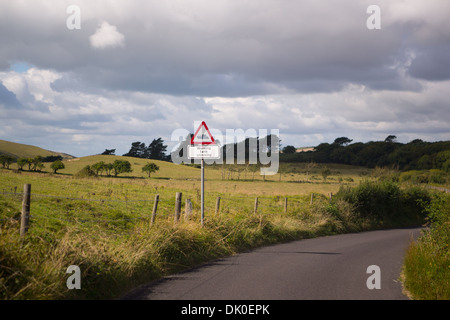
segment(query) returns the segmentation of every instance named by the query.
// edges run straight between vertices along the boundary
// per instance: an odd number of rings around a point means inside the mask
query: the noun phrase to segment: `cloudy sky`
[[[0,139],[33,145],[78,156],[92,155],[114,147],[119,155],[127,152],[134,141],[149,143],[160,136],[171,147],[171,133],[180,127],[194,132],[193,121],[205,120],[209,127],[225,133],[225,129],[279,129],[282,145],[313,146],[343,136],[362,142],[382,140],[393,133],[401,143],[418,138],[428,141],[450,140],[450,0],[247,0],[129,0],[125,1],[45,0],[0,1]],[[367,24],[376,22],[374,12],[366,12],[370,4],[380,7],[380,29],[368,28]]]

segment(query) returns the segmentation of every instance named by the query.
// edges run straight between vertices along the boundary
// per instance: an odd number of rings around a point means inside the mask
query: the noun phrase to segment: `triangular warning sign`
[[[191,144],[203,144],[201,145],[210,144],[215,144],[215,141],[208,128],[205,122],[203,120],[202,122],[194,134],[191,139]]]

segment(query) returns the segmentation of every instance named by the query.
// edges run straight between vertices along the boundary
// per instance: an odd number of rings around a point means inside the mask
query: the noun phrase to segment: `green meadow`
[[[429,192],[403,183],[401,187],[389,180],[399,174],[385,169],[371,169],[341,165],[320,165],[309,163],[281,164],[279,174],[271,176],[260,176],[258,168],[244,165],[212,165],[205,168],[205,225],[200,225],[200,169],[194,165],[177,165],[167,162],[126,157],[99,155],[63,160],[65,167],[54,174],[47,162],[41,172],[17,171],[13,163],[9,170],[0,169],[0,294],[2,299],[105,299],[116,298],[138,285],[210,260],[264,245],[330,234],[421,224],[425,216],[423,204],[430,201]],[[100,161],[111,164],[115,159],[127,160],[131,163],[132,172],[111,176],[100,175],[96,177],[77,178],[77,172]],[[23,238],[19,234],[23,184],[31,184],[31,214],[29,230]],[[68,290],[66,268],[76,264],[81,270],[82,290]],[[176,222],[174,213],[176,192],[182,192],[181,218]],[[156,163],[160,169],[149,177],[141,168],[148,162]],[[395,195],[395,202],[375,201],[370,203],[365,197],[374,195],[382,199],[391,194]],[[401,206],[402,216],[397,215],[396,210],[381,211],[379,204]],[[159,198],[155,222],[150,223],[156,194]],[[192,201],[193,216],[186,216],[185,199]],[[220,196],[220,210],[216,212],[215,207]],[[254,206],[256,196],[258,200],[257,213]]]

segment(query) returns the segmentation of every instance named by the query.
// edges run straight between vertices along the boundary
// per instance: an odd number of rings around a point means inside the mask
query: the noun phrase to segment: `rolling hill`
[[[63,157],[63,159],[70,159],[74,158],[74,156],[67,154],[48,150],[35,146],[17,143],[4,140],[0,140],[0,154],[6,154],[17,158],[21,157],[32,158],[39,155],[43,157],[52,156],[57,156],[59,155]]]
[[[147,173],[142,172],[142,167],[149,162],[155,163],[161,169],[151,175],[153,177],[163,179],[200,179],[200,170],[190,166],[178,165],[171,162],[156,160],[138,158],[125,156],[107,155],[93,155],[83,157],[64,160],[65,168],[58,171],[59,173],[72,175],[76,173],[84,167],[88,165],[90,166],[97,162],[102,161],[106,163],[112,163],[116,160],[125,160],[130,162],[133,171],[130,173],[126,173],[120,174],[120,177],[147,177]]]

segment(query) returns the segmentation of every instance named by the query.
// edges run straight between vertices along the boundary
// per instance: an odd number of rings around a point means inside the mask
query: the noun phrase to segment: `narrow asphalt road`
[[[184,272],[166,277],[161,280],[142,286],[122,298],[124,299],[147,300],[301,300],[316,299],[321,300],[334,299],[395,300],[408,298],[402,293],[402,286],[399,280],[404,255],[410,241],[420,235],[420,229],[394,229],[323,237],[296,241],[284,244],[270,246],[218,260]],[[368,289],[367,280],[371,277],[370,283],[376,283],[376,274],[379,274],[380,288]],[[379,273],[367,270],[371,265],[379,266]]]

